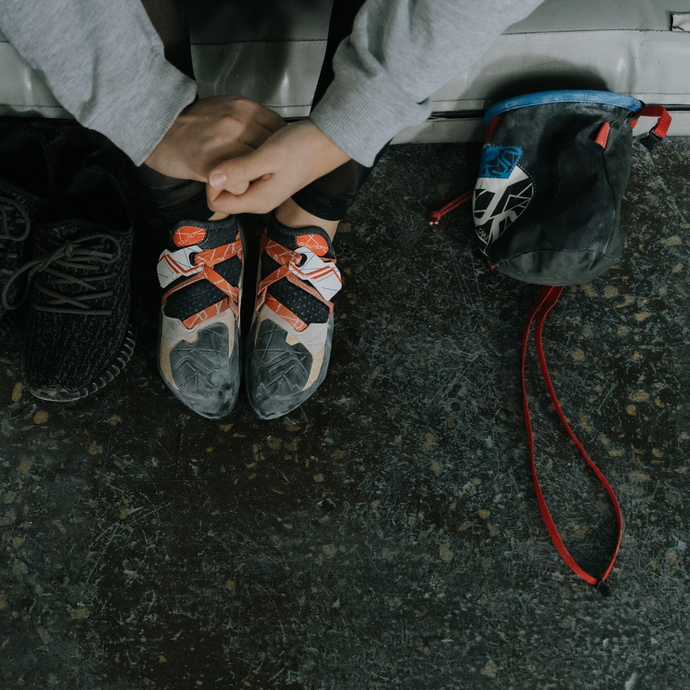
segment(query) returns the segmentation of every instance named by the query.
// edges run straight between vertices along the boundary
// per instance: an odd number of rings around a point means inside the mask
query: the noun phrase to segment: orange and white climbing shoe
[[[262,238],[256,306],[246,346],[245,379],[249,402],[261,419],[272,419],[289,413],[313,394],[325,377],[329,363],[334,319],[332,299],[342,284],[330,239],[322,229],[315,227],[294,229],[283,226],[272,215]]]
[[[157,267],[159,282],[164,291],[162,299],[158,354],[158,367],[164,381],[178,399],[199,415],[212,419],[219,419],[229,414],[236,401],[241,380],[239,321],[239,309],[243,271],[243,232],[235,217],[231,216],[221,222],[181,221],[173,229],[170,248],[161,252]]]

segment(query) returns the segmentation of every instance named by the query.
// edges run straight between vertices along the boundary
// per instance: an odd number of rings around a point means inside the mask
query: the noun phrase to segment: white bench
[[[480,62],[455,78],[432,96],[434,115],[428,122],[400,133],[394,142],[445,142],[475,140],[483,136],[482,113],[492,103],[503,97],[550,88],[602,88],[630,95],[649,103],[662,103],[674,113],[671,135],[690,135],[690,0],[546,0],[529,18],[511,27]],[[307,116],[325,45],[330,6],[327,0],[185,0],[189,17],[195,70],[201,94],[241,93],[278,111],[283,117],[296,118]],[[0,34],[0,115],[39,115],[47,117],[68,117],[38,76]]]

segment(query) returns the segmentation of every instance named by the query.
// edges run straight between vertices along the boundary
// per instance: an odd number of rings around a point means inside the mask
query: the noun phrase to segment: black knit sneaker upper
[[[29,258],[31,244],[30,237],[32,223],[38,220],[55,198],[56,190],[54,173],[60,151],[66,146],[65,137],[59,130],[49,125],[40,128],[28,125],[11,129],[0,141],[0,320],[7,310],[18,307],[22,301],[25,279],[10,280],[11,275]]]
[[[40,225],[37,231],[34,260],[26,267],[33,275],[32,300],[27,327],[24,357],[24,375],[29,389],[40,398],[55,400],[69,400],[81,397],[100,388],[123,368],[133,349],[133,337],[129,329],[130,283],[133,231],[133,219],[121,183],[127,164],[118,152],[95,153],[74,179],[72,184],[55,209],[57,221]]]

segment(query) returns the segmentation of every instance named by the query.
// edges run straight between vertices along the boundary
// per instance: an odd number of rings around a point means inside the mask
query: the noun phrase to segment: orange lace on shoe
[[[256,310],[258,311],[264,304],[287,322],[298,332],[303,331],[308,325],[281,302],[267,293],[268,288],[276,282],[284,278],[305,291],[327,306],[330,316],[333,311],[333,303],[325,298],[316,288],[298,276],[295,272],[305,260],[305,255],[287,248],[269,238],[264,234],[261,239],[261,251],[267,253],[269,257],[279,264],[278,268],[260,281],[257,292]],[[328,248],[324,240],[317,235],[305,235],[300,238],[300,246],[305,248],[317,255],[324,264],[331,265],[323,271],[330,274],[335,273],[340,281],[335,263],[335,259],[323,258]]]
[[[242,260],[242,245],[238,231],[235,241],[230,243],[199,252],[194,255],[193,264],[200,267],[190,277],[176,285],[164,294],[162,302],[163,306],[170,295],[200,280],[207,280],[224,293],[226,297],[187,318],[181,323],[190,330],[229,309],[239,319],[239,308],[240,288],[232,285],[215,270],[215,266],[236,256]],[[204,229],[191,226],[184,226],[177,230],[173,239],[175,245],[181,248],[191,246],[206,238],[206,233]]]

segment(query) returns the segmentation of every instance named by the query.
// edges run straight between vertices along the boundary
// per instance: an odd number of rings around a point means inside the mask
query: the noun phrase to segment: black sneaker
[[[160,254],[157,270],[160,284],[163,289],[158,355],[158,367],[163,380],[177,398],[196,413],[210,419],[221,419],[230,413],[237,399],[241,377],[240,356],[239,309],[243,276],[243,232],[235,217],[231,216],[223,221],[180,221],[172,230],[170,248]]]
[[[28,124],[9,128],[0,137],[0,335],[7,330],[11,315],[6,312],[20,307],[26,296],[25,280],[21,279],[9,281],[10,276],[29,258],[31,242],[31,228],[56,198],[55,172],[66,149],[66,138],[58,129],[48,124],[34,125]]]
[[[282,225],[272,216],[262,239],[256,306],[248,339],[245,363],[245,381],[250,404],[261,419],[270,419],[285,415],[300,405],[314,393],[325,377],[329,363],[334,319],[332,299],[341,287],[341,279],[330,239],[323,229],[315,227],[292,229]]]
[[[86,396],[100,389],[120,373],[130,358],[134,347],[134,335],[128,322],[130,306],[130,269],[132,254],[133,216],[123,184],[130,163],[120,152],[111,150],[93,153],[88,158],[52,211],[53,221],[37,226],[33,259],[21,269],[32,279],[32,295],[25,336],[23,364],[26,387],[38,398],[53,401],[72,401]]]

